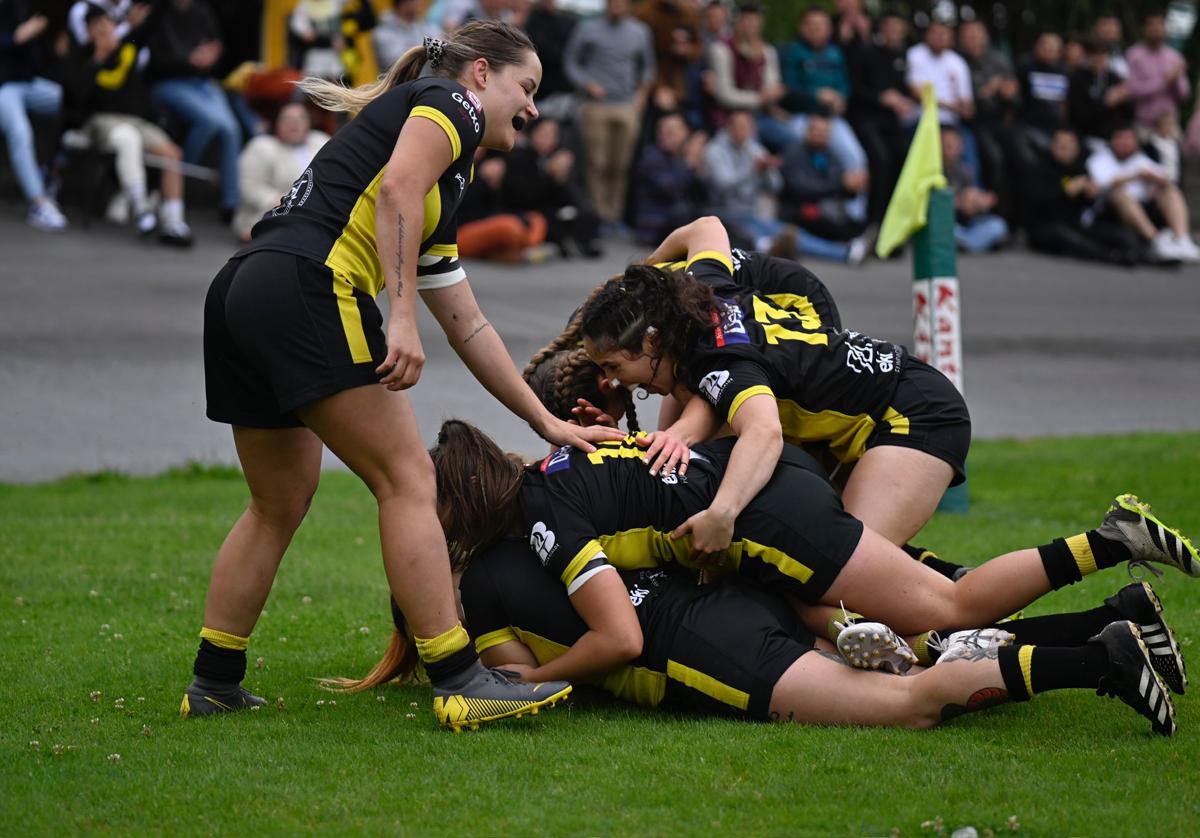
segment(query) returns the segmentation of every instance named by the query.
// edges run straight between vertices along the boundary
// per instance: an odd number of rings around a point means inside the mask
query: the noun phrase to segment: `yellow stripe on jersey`
[[[480,635],[475,641],[475,646],[477,654],[481,654],[486,650],[507,642],[518,640],[518,635],[511,626],[509,626]]]
[[[332,284],[333,292],[336,298],[343,329],[350,352],[352,362],[356,364],[371,362],[373,358],[367,341],[357,300],[354,295],[354,288],[349,278],[335,270]]]
[[[783,574],[801,583],[806,583],[813,576],[813,570],[780,550],[748,539],[743,539],[730,545],[728,552],[738,568],[746,557],[753,558],[765,563],[773,565]]]
[[[438,257],[447,257],[457,259],[459,255],[457,245],[455,244],[441,244],[437,245],[432,245],[421,255],[426,255]]]
[[[730,407],[726,421],[731,424],[736,414],[744,402],[750,398],[757,395],[767,395],[774,398],[774,393],[767,385],[757,385],[746,389],[738,394],[734,399]]]
[[[352,286],[375,298],[384,284],[375,235],[375,205],[380,184],[387,167],[381,168],[356,201],[341,234],[330,249],[325,261],[325,265],[349,280]]]
[[[1018,659],[1028,696],[1031,697],[1035,694],[1032,687],[1031,670],[1032,657],[1035,646],[1030,645],[1020,647],[1018,654]]]
[[[794,315],[799,316],[801,326],[806,329],[820,329],[823,325],[820,316],[807,297],[789,293],[777,293],[764,295],[776,305]]]
[[[609,673],[601,679],[589,678],[583,681],[599,686],[617,698],[643,706],[654,707],[661,703],[665,691],[666,675],[648,668],[625,665]],[[544,665],[563,655],[570,647],[518,627],[513,627],[516,637],[531,650],[540,665]]]
[[[729,686],[706,674],[669,659],[667,665],[667,677],[681,683],[716,700],[744,711],[748,708],[750,694]]]
[[[677,272],[685,270],[687,267],[687,263],[683,261],[674,261],[672,262],[665,262],[655,263],[653,267],[666,271],[673,271]]]
[[[636,440],[645,434],[640,432],[636,435],[628,435],[622,439],[596,443],[597,450],[588,455],[588,462],[597,465],[602,464],[603,460],[611,458],[634,458],[641,459],[644,455],[644,449],[637,446]]]
[[[877,424],[868,414],[851,415],[831,410],[815,412],[807,410],[792,400],[777,398],[776,402],[785,441],[799,445],[814,442],[828,442],[832,453],[842,463],[853,462],[860,458],[865,450],[867,441]]]
[[[697,262],[706,259],[717,261],[726,267],[732,276],[734,270],[732,260],[729,255],[713,250],[706,250],[698,253],[690,257],[686,263],[686,268],[690,270],[693,265]]]
[[[615,567],[627,570],[657,567],[667,561],[673,561],[691,567],[690,556],[692,542],[691,535],[672,540],[667,532],[647,526],[599,536],[597,540],[602,548],[609,563]]]
[[[428,240],[435,230],[440,222],[442,209],[442,201],[439,186],[436,182],[424,197],[423,213],[424,217],[422,231],[422,241]],[[457,255],[457,248],[455,244],[455,255]]]
[[[883,416],[883,420],[889,424],[891,433],[898,435],[909,435],[910,431],[910,420],[890,406]]]
[[[570,586],[588,562],[604,552],[600,543],[593,539],[585,545],[566,567],[560,577],[565,586]]]
[[[445,114],[429,106],[420,105],[413,108],[409,114],[410,118],[416,116],[428,119],[439,125],[447,135],[452,148],[453,160],[457,160],[462,152],[462,143],[457,130]]]
[[[97,85],[107,90],[117,90],[124,86],[129,74],[135,63],[139,49],[132,43],[125,43],[120,50],[117,63],[114,67],[97,72],[95,79]]]

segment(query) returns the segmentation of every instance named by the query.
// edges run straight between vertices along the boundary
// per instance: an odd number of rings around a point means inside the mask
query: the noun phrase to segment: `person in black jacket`
[[[98,7],[89,10],[86,19],[88,42],[79,46],[66,58],[63,71],[70,115],[88,132],[99,147],[116,155],[116,170],[119,183],[129,199],[138,232],[147,236],[157,231],[159,240],[170,245],[191,246],[193,234],[184,219],[184,186],[182,173],[176,163],[184,158],[182,151],[159,126],[149,119],[151,106],[148,88],[137,63],[145,32],[145,27],[134,28],[124,38],[118,37],[116,22]],[[145,170],[146,153],[168,159],[161,175],[162,203],[157,217],[148,200]]]
[[[151,93],[155,103],[185,123],[188,132],[184,145],[184,155],[187,162],[199,164],[206,149],[214,140],[218,141],[221,176],[221,211],[231,219],[238,204],[238,161],[242,140],[241,128],[228,100],[214,76],[214,69],[223,51],[218,22],[208,6],[197,0],[164,0],[156,12],[149,43],[151,55],[151,73],[156,82]]]
[[[34,74],[39,61],[38,39],[47,26],[47,18],[43,15],[30,15],[26,0],[0,0],[0,131],[4,136],[11,164],[25,198],[29,203],[28,223],[38,230],[57,232],[67,229],[68,222],[48,195],[36,157],[33,132],[28,113],[52,116],[60,111],[63,90],[57,83]]]
[[[1053,134],[1048,153],[1043,155],[1038,166],[1026,180],[1029,216],[1028,241],[1031,248],[1044,252],[1074,256],[1080,258],[1131,265],[1148,259],[1148,255],[1131,232],[1122,226],[1097,220],[1101,209],[1099,188],[1088,174],[1078,137],[1069,129],[1061,129]]]
[[[1071,73],[1068,101],[1068,111],[1071,124],[1084,138],[1102,143],[1119,126],[1133,121],[1133,107],[1129,89],[1124,79],[1113,70],[1108,46],[1098,40],[1090,38],[1085,43],[1087,59],[1085,64]]]

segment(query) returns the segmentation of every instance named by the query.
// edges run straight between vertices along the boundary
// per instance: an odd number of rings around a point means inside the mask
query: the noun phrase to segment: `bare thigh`
[[[919,532],[932,516],[954,474],[953,468],[946,462],[930,454],[915,449],[891,445],[880,445],[866,451],[855,466],[841,495],[846,510],[894,544],[903,545]]]
[[[306,512],[318,485],[323,451],[320,439],[308,428],[263,429],[234,426],[233,435],[238,457],[250,492],[252,509],[272,523],[280,526],[291,524],[293,528],[298,525]]]

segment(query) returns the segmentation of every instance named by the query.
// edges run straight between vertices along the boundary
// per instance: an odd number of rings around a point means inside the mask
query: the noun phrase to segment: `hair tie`
[[[446,46],[446,42],[442,39],[430,36],[425,36],[423,40],[423,45],[427,54],[427,59],[432,67],[437,68],[442,62]]]

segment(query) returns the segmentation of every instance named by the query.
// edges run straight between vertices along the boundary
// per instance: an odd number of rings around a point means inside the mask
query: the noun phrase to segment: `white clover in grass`
[[[107,761],[112,764],[119,764],[121,761],[121,755],[118,753],[112,753],[107,756]]]
[[[1019,831],[1021,827],[1020,823],[1016,815],[1010,815],[1006,822],[1007,828],[1012,831]]]
[[[322,707],[326,704],[324,700],[317,700],[316,702],[316,706],[318,707]]]
[[[113,640],[120,641],[124,639],[122,633],[114,633],[112,636]]]
[[[144,696],[137,696],[136,701],[140,703],[144,703],[146,699],[145,698]]]
[[[377,702],[381,702],[381,703],[386,701],[386,696],[380,695],[378,696],[377,697]]]
[[[88,596],[92,598],[98,598],[99,596],[99,592],[93,589],[88,592]]]
[[[149,574],[149,579],[153,581],[157,580],[159,578],[159,574],[157,572],[153,572]]]
[[[299,618],[298,617],[297,615],[293,614],[289,616],[289,620],[292,622],[297,622]]]
[[[23,606],[27,603],[23,596],[17,596],[14,600],[14,604],[19,607]]]
[[[250,710],[256,712],[261,710],[261,706],[259,705],[251,705]]]
[[[278,639],[280,643],[286,643],[288,639],[286,636],[280,636]]]
[[[94,725],[99,725],[100,723],[100,718],[96,717],[94,717],[90,719],[90,723]]]
[[[370,628],[366,626],[361,626],[358,631],[360,635],[370,635]]]
[[[419,707],[419,703],[415,701],[411,701],[413,702],[410,702],[410,707],[414,708],[418,708]]]
[[[336,706],[337,704],[336,700],[329,700],[329,703],[328,701],[329,706]]]
[[[304,595],[301,601],[303,605],[311,605],[313,601],[312,596]]]
[[[110,625],[107,623],[100,625],[100,631],[102,632],[106,632],[110,630]]]
[[[269,616],[269,612],[268,611],[264,609],[261,613],[261,617],[265,618]]]
[[[102,692],[98,690],[94,690],[90,692],[89,696],[93,702],[99,702],[102,696]]]
[[[114,702],[114,706],[118,709],[124,709],[125,703],[125,699],[122,697],[118,697]]]
[[[405,719],[414,719],[416,718],[416,714],[411,713],[407,713],[405,717],[407,718]]]
[[[35,750],[40,749],[40,740],[31,740],[29,743],[29,747]]]
[[[51,751],[53,755],[58,756],[64,753],[66,749],[61,743],[57,743],[52,746]]]
[[[265,662],[265,658],[261,656],[257,657],[255,664],[256,669],[260,670],[264,668]]]
[[[365,542],[363,537],[359,536],[354,538],[354,543],[358,546],[362,546]]]

